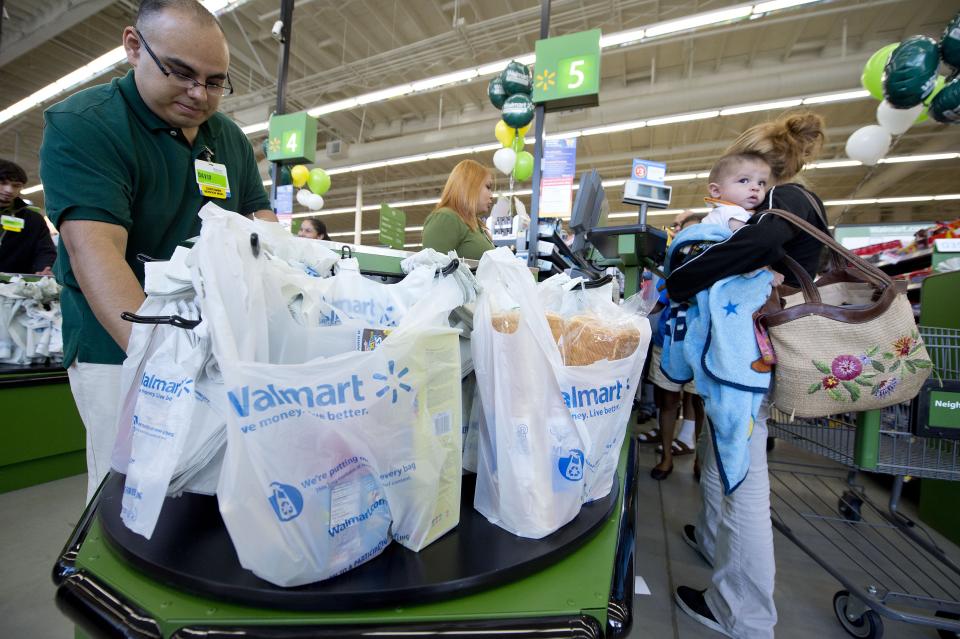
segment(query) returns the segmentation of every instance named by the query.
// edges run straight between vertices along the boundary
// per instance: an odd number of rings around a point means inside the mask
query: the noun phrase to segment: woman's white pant
[[[696,526],[698,546],[714,567],[711,585],[704,594],[707,604],[717,620],[730,635],[739,639],[772,639],[777,618],[773,595],[774,591],[775,565],[770,506],[770,493],[766,449],[767,427],[767,400],[762,403],[750,442],[750,465],[747,477],[731,495],[724,496],[711,437],[706,427],[704,431],[700,457],[702,505]]]

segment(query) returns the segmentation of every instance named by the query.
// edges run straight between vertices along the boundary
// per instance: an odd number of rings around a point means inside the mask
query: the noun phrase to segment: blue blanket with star
[[[768,367],[757,365],[761,357],[754,330],[753,315],[766,301],[770,293],[773,274],[768,270],[758,270],[745,274],[728,277],[697,293],[695,301],[671,304],[672,315],[664,340],[661,369],[668,378],[679,383],[693,379],[699,395],[703,398],[721,479],[725,494],[731,494],[746,477],[749,466],[749,442],[760,405],[770,385],[771,375]],[[684,259],[696,259],[695,255],[687,256],[687,252],[726,239],[732,233],[727,227],[710,224],[699,224],[680,231],[670,245],[664,267],[666,275]]]

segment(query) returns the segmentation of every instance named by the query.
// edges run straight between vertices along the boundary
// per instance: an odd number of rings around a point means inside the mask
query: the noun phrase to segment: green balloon
[[[926,121],[928,118],[929,107],[936,95],[942,90],[946,83],[946,79],[945,76],[939,75],[936,80],[934,88],[930,95],[924,101],[925,106],[918,117],[915,123],[920,123]]]
[[[861,77],[862,86],[869,92],[871,96],[878,100],[883,100],[883,86],[882,81],[883,71],[888,61],[891,54],[899,45],[899,43],[893,43],[883,47],[874,53],[865,64]]]
[[[310,172],[307,182],[308,186],[312,192],[318,195],[323,195],[329,190],[331,183],[329,175],[321,168],[313,168]]]
[[[517,135],[512,142],[511,147],[515,152],[519,153],[523,151],[525,144],[523,136]]]
[[[940,53],[943,61],[952,66],[955,70],[960,71],[960,12],[948,23],[940,42]]]
[[[939,45],[934,39],[924,36],[913,36],[903,41],[891,55],[884,70],[883,79],[884,98],[895,108],[904,109],[911,108],[919,104],[931,94],[935,86],[939,64]]]
[[[499,76],[497,76],[489,81],[487,92],[491,103],[498,109],[502,108],[504,102],[508,95]]]
[[[947,83],[932,101],[928,110],[931,117],[938,122],[946,124],[960,124],[960,76]]]
[[[532,176],[534,168],[534,159],[532,154],[525,151],[520,151],[517,155],[513,173],[514,178],[519,181],[526,181]]]
[[[534,106],[529,96],[522,93],[518,93],[507,98],[502,109],[502,119],[509,126],[516,129],[522,128],[532,121],[534,114]]]
[[[511,61],[500,75],[503,86],[508,95],[521,94],[531,94],[533,87],[533,78],[527,66],[515,61]]]

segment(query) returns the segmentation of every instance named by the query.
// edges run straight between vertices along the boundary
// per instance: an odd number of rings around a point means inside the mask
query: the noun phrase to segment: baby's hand
[[[785,279],[784,275],[776,271],[769,267],[764,268],[769,271],[773,274],[773,279],[771,284],[773,287],[777,287],[783,284]]]

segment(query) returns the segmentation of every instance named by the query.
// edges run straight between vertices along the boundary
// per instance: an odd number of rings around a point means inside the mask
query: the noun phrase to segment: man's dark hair
[[[137,27],[142,31],[151,18],[168,10],[176,10],[191,13],[201,22],[211,25],[215,24],[222,32],[223,28],[216,16],[196,0],[143,0],[138,10],[135,23]]]
[[[25,184],[27,181],[27,174],[23,168],[11,161],[0,159],[0,182],[17,182]]]

